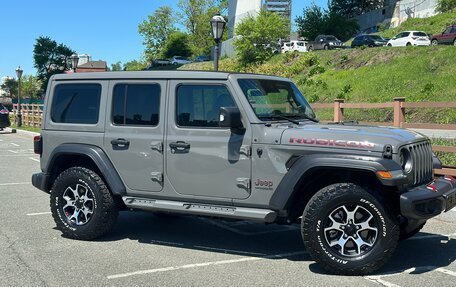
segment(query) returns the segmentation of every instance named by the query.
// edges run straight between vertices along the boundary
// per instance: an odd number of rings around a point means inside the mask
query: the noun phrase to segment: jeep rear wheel
[[[53,185],[51,193],[51,209],[53,217],[58,229],[62,232],[65,237],[82,240],[92,240],[105,234],[111,230],[115,223],[118,215],[118,210],[114,200],[108,189],[103,181],[96,173],[89,169],[81,167],[73,167],[64,171],[58,176]]]
[[[399,227],[395,222],[391,213],[386,209],[387,205],[382,202],[382,198],[373,192],[369,192],[362,187],[349,183],[340,183],[328,186],[317,192],[310,200],[303,213],[301,226],[302,236],[306,249],[314,260],[332,273],[350,275],[361,275],[370,273],[381,267],[391,256],[396,248],[399,237]]]

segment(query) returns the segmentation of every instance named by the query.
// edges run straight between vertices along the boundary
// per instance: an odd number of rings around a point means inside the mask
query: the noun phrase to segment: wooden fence
[[[41,104],[21,104],[22,124],[23,126],[34,127],[41,127],[43,110],[43,105]],[[12,119],[13,124],[17,125],[17,114],[18,104],[13,104],[13,108],[12,113],[13,114]]]

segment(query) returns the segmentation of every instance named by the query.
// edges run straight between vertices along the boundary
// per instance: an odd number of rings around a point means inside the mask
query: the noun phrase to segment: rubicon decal
[[[370,149],[375,147],[375,144],[367,141],[337,140],[329,139],[307,138],[295,138],[293,137],[289,139],[289,143],[301,144],[306,145],[332,146],[337,147],[346,147],[363,148]]]

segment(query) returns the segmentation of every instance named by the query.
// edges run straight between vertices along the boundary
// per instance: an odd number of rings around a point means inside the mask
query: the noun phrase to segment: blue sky
[[[19,64],[27,75],[31,74],[35,75],[36,71],[33,67],[33,46],[38,36],[48,36],[59,43],[63,43],[79,53],[92,55],[92,60],[105,60],[109,65],[118,61],[125,62],[140,58],[143,51],[142,38],[137,31],[137,26],[141,22],[158,7],[166,5],[176,8],[178,0],[90,0],[69,1],[55,0],[23,0],[21,1],[3,1],[0,5],[0,26],[2,30],[0,34],[0,77],[9,76],[15,76],[15,70]],[[299,0],[293,0],[293,19],[298,15],[302,15],[303,8],[311,3],[311,1]],[[326,6],[327,0],[316,0],[317,5]]]

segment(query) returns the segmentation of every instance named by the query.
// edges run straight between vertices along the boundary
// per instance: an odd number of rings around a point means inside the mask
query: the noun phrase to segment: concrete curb
[[[6,128],[4,130],[8,132],[13,133],[13,130],[16,130],[16,133],[21,134],[29,135],[32,136],[36,136],[41,134],[35,132],[18,129]]]

